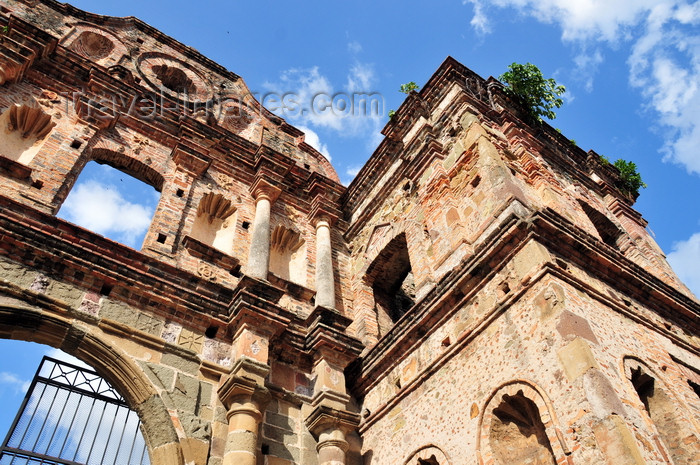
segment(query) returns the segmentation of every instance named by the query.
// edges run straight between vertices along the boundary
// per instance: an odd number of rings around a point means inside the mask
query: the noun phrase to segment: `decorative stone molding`
[[[293,252],[299,249],[304,244],[304,240],[299,232],[285,227],[282,225],[278,225],[273,231],[271,235],[271,240],[270,242],[271,248],[283,251],[288,251]]]
[[[47,136],[56,124],[52,121],[51,116],[45,113],[41,108],[25,105],[13,105],[9,108],[8,121],[8,131],[18,131],[23,139],[27,139],[33,137],[40,140]]]
[[[199,204],[197,212],[197,216],[206,215],[208,216],[208,221],[211,225],[214,219],[218,219],[225,220],[235,212],[237,208],[231,204],[231,201],[227,199],[222,195],[217,193],[213,193],[209,192],[203,196]]]

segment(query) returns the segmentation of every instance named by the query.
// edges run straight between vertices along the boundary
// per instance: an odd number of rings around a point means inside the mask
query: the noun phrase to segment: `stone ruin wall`
[[[0,336],[56,346],[90,363],[120,391],[141,416],[152,463],[391,464],[503,463],[503,451],[517,447],[531,463],[689,463],[696,459],[700,404],[692,383],[700,386],[697,327],[698,304],[672,271],[628,198],[616,188],[616,174],[593,153],[580,150],[547,126],[528,126],[492,79],[483,80],[449,57],[420,93],[411,94],[384,130],[386,138],[349,188],[343,188],[328,161],[304,142],[302,133],[256,105],[242,79],[137,20],[94,16],[55,2],[8,2],[0,8],[4,25],[1,109],[23,104],[45,123],[31,147],[13,146],[0,159],[3,182],[0,223]],[[132,250],[54,217],[83,167],[90,159],[108,163],[157,188],[162,195],[141,251]],[[175,109],[146,124],[121,107],[112,113],[97,103],[103,95],[127,96],[157,87],[184,86],[203,101],[223,92],[238,96],[255,118],[216,119],[217,104],[181,117]],[[255,231],[264,199],[271,209],[267,219],[270,268],[260,268]],[[228,239],[224,251],[200,218],[204,201],[227,203],[228,216],[205,209]],[[284,276],[274,273],[294,254],[274,255],[292,243],[305,255]],[[534,436],[518,437],[505,412],[520,412]],[[399,286],[411,303],[411,310],[385,298]],[[652,377],[660,394],[642,401],[639,392]]]

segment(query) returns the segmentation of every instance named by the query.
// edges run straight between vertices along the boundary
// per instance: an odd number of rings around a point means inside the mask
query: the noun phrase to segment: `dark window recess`
[[[83,142],[77,139],[74,139],[71,144],[70,147],[74,149],[78,149],[81,147],[82,143]]]
[[[157,237],[157,242],[161,243],[165,243],[167,238],[167,237],[165,234],[159,233]]]
[[[105,296],[109,296],[113,289],[113,285],[112,285],[105,283],[104,282],[100,290],[100,294]]]
[[[270,448],[268,444],[262,444],[261,447],[261,451],[262,455],[269,455],[269,450]]]
[[[205,331],[205,336],[210,339],[212,339],[216,337],[218,331],[218,327],[216,326],[209,326]]]
[[[177,189],[176,194],[176,196],[182,198],[184,194],[184,190],[182,189]]]
[[[605,215],[589,205],[579,201],[580,204],[586,214],[587,215],[597,231],[603,242],[613,247],[618,247],[618,239],[622,236],[623,232]]]
[[[373,289],[375,303],[379,312],[388,315],[392,322],[398,321],[415,303],[415,285],[405,235],[401,234],[392,240],[379,255],[368,269],[368,283]]]
[[[691,388],[692,388],[696,395],[700,398],[700,384],[698,384],[690,380],[688,380],[688,383]]]
[[[243,221],[242,223],[242,227],[244,230],[248,230],[250,225],[251,224],[247,221]]]

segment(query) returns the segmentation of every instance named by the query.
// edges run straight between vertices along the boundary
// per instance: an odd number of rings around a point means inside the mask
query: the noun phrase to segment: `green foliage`
[[[393,110],[389,110],[388,115],[389,118],[393,118],[396,113],[396,111],[392,109]]]
[[[512,63],[507,71],[498,78],[506,85],[506,93],[520,103],[524,108],[528,110],[532,118],[542,122],[542,117],[555,120],[556,116],[553,108],[559,108],[563,105],[563,101],[559,96],[565,92],[565,87],[557,84],[555,80],[551,78],[545,79],[538,67],[530,63],[524,64]]]
[[[412,91],[416,91],[420,88],[414,81],[410,81],[410,82],[401,85],[399,91],[405,94],[409,94]]]
[[[633,162],[619,159],[614,162],[614,166],[619,170],[622,184],[619,188],[624,192],[635,197],[639,195],[639,188],[646,188],[647,186],[643,181],[640,174],[637,170],[636,164]]]
[[[1,26],[0,29],[0,34],[4,34],[8,33],[9,29],[8,26]]]

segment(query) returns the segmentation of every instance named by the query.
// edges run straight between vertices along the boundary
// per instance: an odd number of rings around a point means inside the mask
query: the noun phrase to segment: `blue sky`
[[[136,16],[240,75],[254,93],[287,92],[309,95],[319,92],[379,92],[385,104],[382,116],[358,118],[310,114],[281,115],[307,132],[307,140],[330,158],[344,183],[349,183],[380,140],[379,131],[386,122],[386,111],[397,108],[405,96],[397,91],[401,84],[413,80],[421,86],[449,54],[484,77],[501,75],[511,62],[532,62],[568,89],[563,106],[552,124],[585,150],[591,149],[613,160],[620,158],[635,161],[647,185],[635,206],[649,222],[653,234],[681,278],[700,295],[700,10],[700,4],[677,0],[460,0],[357,2],[189,1],[83,0],[72,4],[91,12],[119,16]],[[128,192],[114,196],[98,175],[82,176],[73,192],[99,193],[119,221],[106,221],[90,228],[138,248],[141,240],[132,230],[151,217],[147,206],[139,210],[140,199],[153,199],[153,193],[140,193],[130,200]],[[0,362],[0,393],[8,404],[11,392],[34,371],[4,358]],[[61,211],[63,216],[77,222],[81,212]],[[120,183],[111,177],[108,183],[117,191]]]

